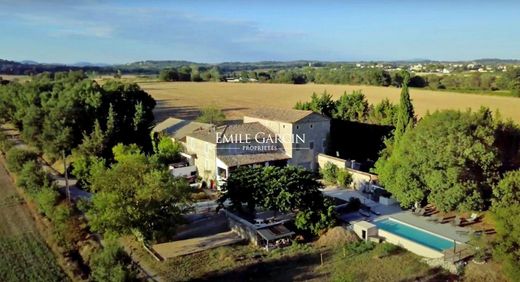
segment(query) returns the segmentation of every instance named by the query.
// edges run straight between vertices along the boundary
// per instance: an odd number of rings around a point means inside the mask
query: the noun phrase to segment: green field
[[[2,162],[0,162],[0,272],[0,281],[67,281],[67,277],[60,268],[52,252],[43,240],[36,228],[35,223],[23,200],[18,194],[11,180],[4,167]]]
[[[0,281],[60,281],[67,279],[56,262],[51,251],[42,240],[39,234],[35,233],[24,233],[24,234],[6,237],[0,237],[0,252],[3,256],[0,256]]]

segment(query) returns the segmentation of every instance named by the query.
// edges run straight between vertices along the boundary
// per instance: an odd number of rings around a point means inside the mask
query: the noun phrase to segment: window
[[[310,124],[310,128],[312,129],[313,128],[313,124]]]
[[[312,140],[309,144],[309,147],[311,150],[314,149],[314,143]]]
[[[299,125],[296,125],[296,129],[299,129]]]

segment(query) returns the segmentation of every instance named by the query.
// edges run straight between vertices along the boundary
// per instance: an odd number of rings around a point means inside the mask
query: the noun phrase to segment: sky
[[[415,0],[305,1],[278,0],[246,1],[217,0],[209,1],[113,1],[79,0],[75,1],[55,0],[0,0],[0,58],[19,61],[28,60],[49,63],[71,63],[82,62],[105,63],[125,63],[146,60],[183,60],[212,63],[231,61],[252,62],[266,60],[301,60],[348,61],[429,59],[438,60],[467,60],[486,58],[520,59],[520,1]]]

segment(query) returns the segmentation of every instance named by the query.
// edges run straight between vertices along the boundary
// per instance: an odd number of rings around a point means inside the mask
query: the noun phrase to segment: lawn
[[[441,269],[436,268],[434,269],[422,262],[420,257],[402,249],[396,249],[393,254],[382,256],[384,244],[376,246],[373,250],[359,254],[350,254],[341,250],[335,250],[329,261],[328,260],[318,272],[330,273],[330,281],[447,281],[452,275]]]
[[[309,99],[313,92],[321,93],[325,90],[337,98],[346,91],[350,93],[354,90],[362,90],[370,103],[376,103],[387,97],[396,104],[399,100],[400,89],[392,87],[382,87],[358,85],[329,85],[313,84],[295,85],[291,84],[229,83],[204,82],[200,83],[188,82],[140,82],[139,85],[156,99],[158,103],[155,112],[157,120],[162,120],[169,116],[175,116],[181,118],[193,118],[198,116],[200,108],[206,105],[214,104],[222,108],[229,119],[241,119],[244,113],[250,109],[262,107],[292,108],[297,101],[305,101]],[[411,88],[410,92],[416,112],[420,117],[428,111],[432,112],[437,109],[459,109],[464,110],[468,108],[478,109],[482,106],[486,106],[494,110],[498,109],[504,118],[511,118],[520,124],[520,98],[491,95],[468,94],[445,91],[435,91]]]
[[[161,262],[156,261],[150,256],[134,241],[127,238],[124,243],[141,262],[155,270],[166,281],[286,281],[410,281],[418,279],[442,279],[449,276],[444,270],[433,269],[421,262],[419,257],[403,250],[383,258],[377,258],[381,252],[379,245],[373,250],[360,254],[344,257],[342,248],[329,248],[319,249],[311,244],[303,244],[294,245],[284,249],[268,252],[247,244],[239,244],[217,248],[190,255],[174,258]],[[323,254],[323,265],[321,265],[321,254]]]
[[[68,279],[59,266],[53,254],[41,237],[36,228],[35,223],[23,200],[18,194],[12,182],[3,165],[2,160],[0,160],[0,254],[0,281],[63,281]]]

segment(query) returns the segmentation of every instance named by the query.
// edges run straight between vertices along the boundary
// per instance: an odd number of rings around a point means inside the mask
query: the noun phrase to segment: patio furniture
[[[460,217],[456,216],[454,220],[450,223],[454,226],[461,226],[462,220]]]
[[[264,224],[265,223],[264,219],[259,218],[256,218],[255,220],[254,218],[255,224]]]
[[[370,212],[373,213],[373,214],[378,216],[382,214],[381,213],[375,210],[371,209]]]
[[[467,223],[472,223],[476,222],[479,218],[479,215],[475,213],[472,213],[470,217],[470,218],[467,219]]]
[[[466,235],[470,233],[468,230],[456,230],[456,232],[457,234]]]
[[[361,209],[359,210],[359,214],[361,214],[361,215],[366,217],[370,217],[370,213],[368,213],[365,211]]]
[[[453,219],[456,217],[452,216],[445,216],[439,219],[439,223],[443,224],[448,223]]]
[[[417,210],[411,213],[414,213],[412,214],[419,216],[423,216],[425,214],[425,210],[421,208]]]

